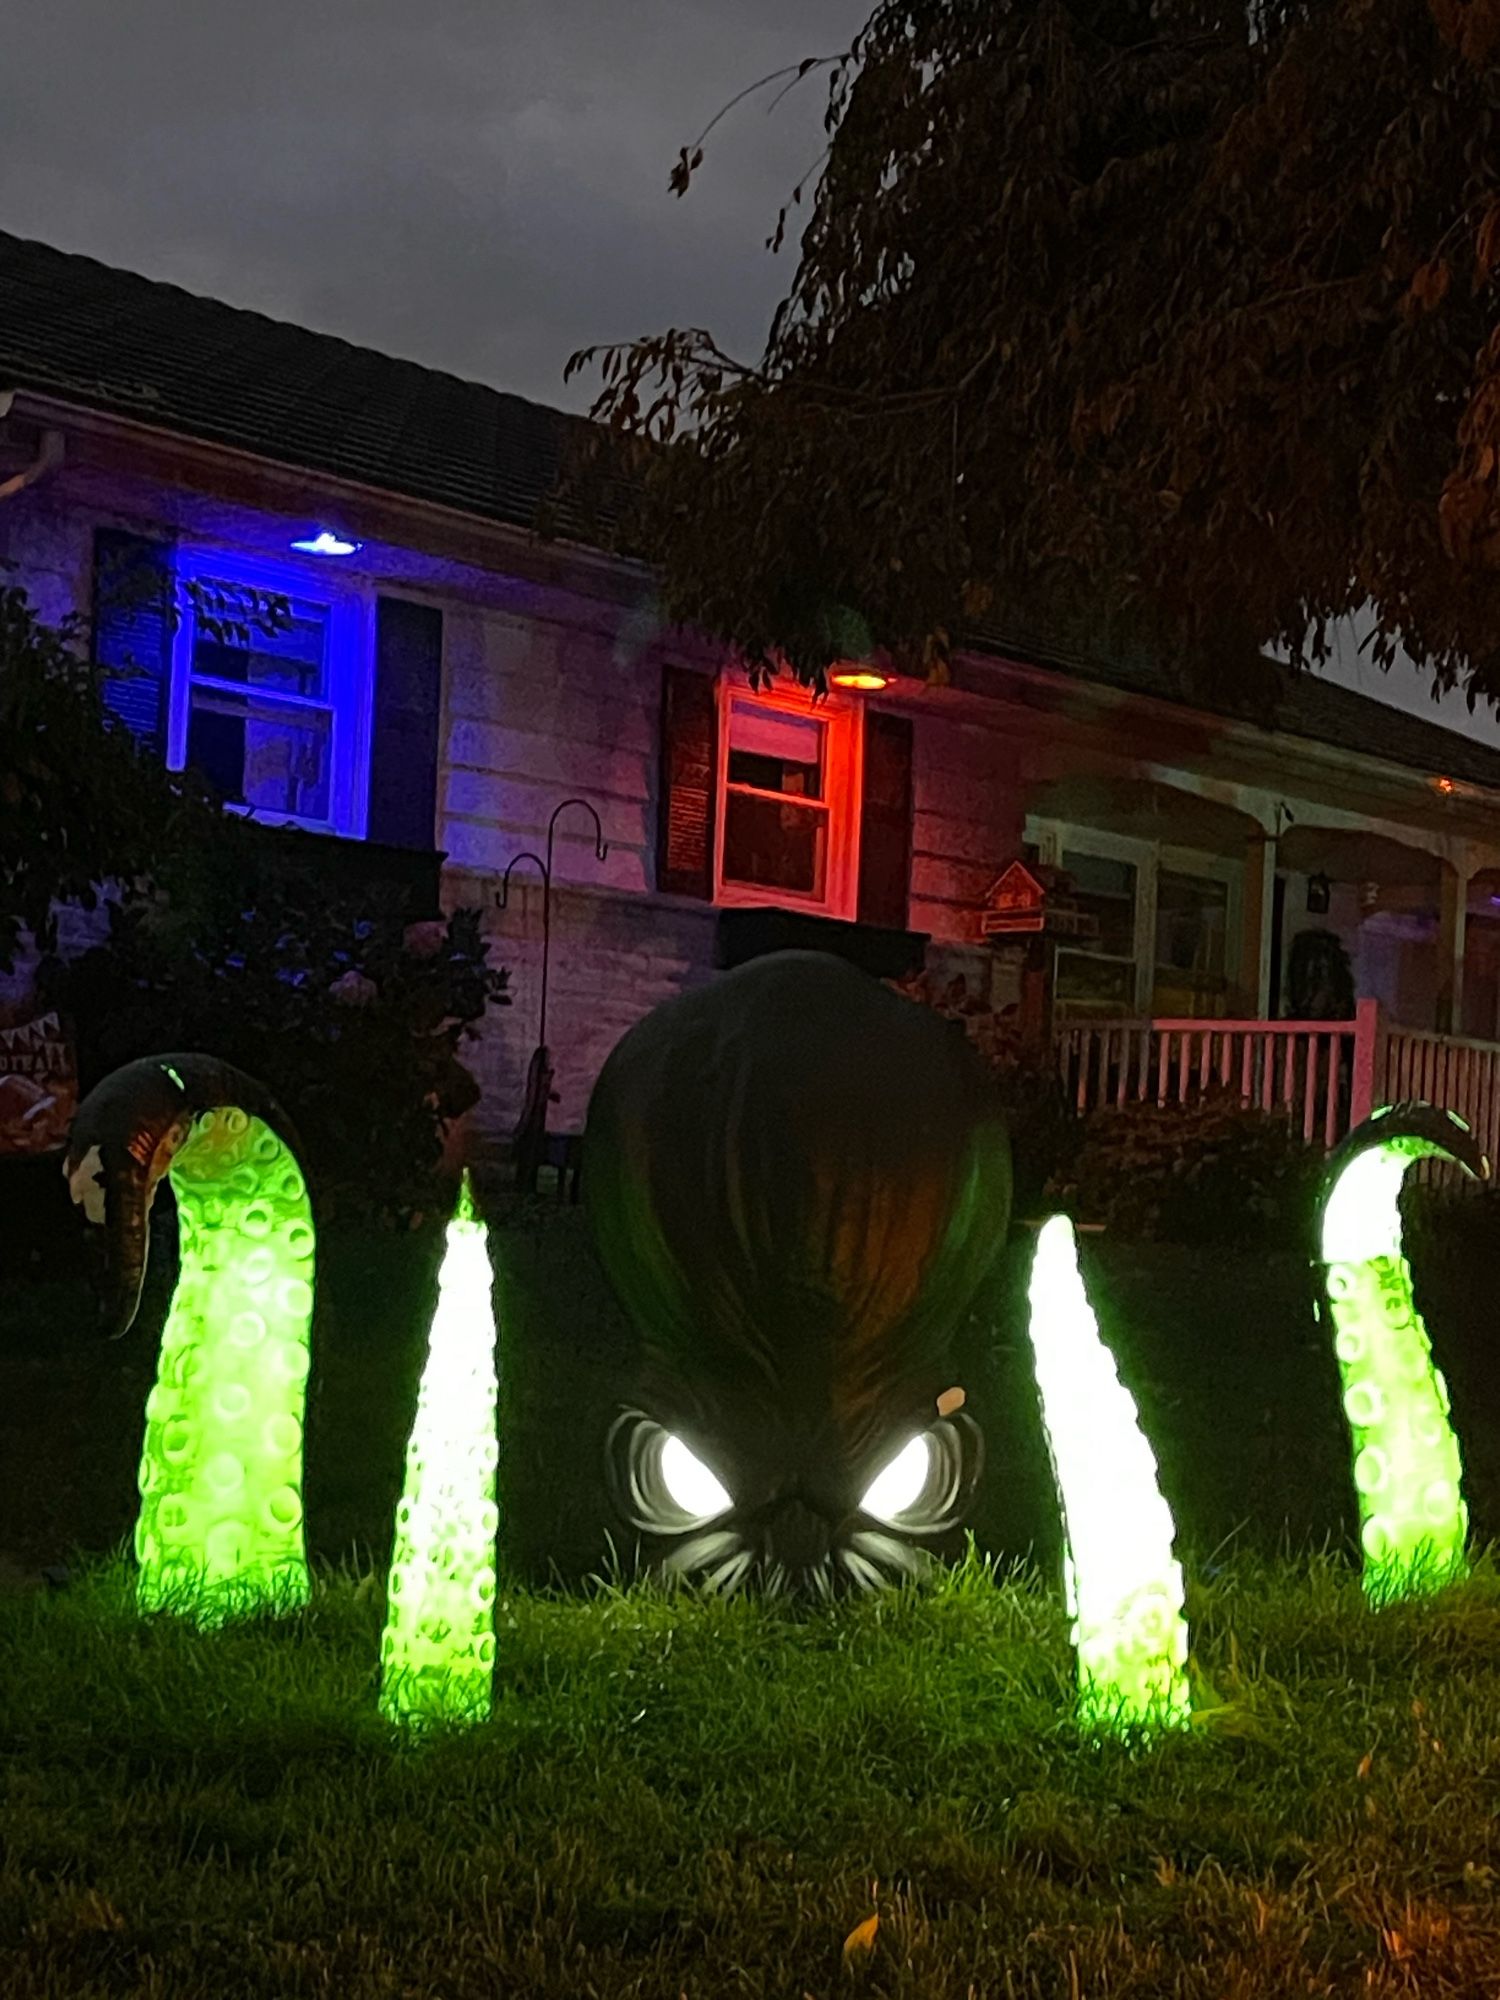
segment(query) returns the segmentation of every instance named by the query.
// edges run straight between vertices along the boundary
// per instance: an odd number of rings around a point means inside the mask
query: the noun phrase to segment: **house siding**
[[[658,1002],[712,978],[716,912],[710,904],[655,893],[662,670],[674,659],[709,667],[709,656],[685,653],[647,614],[470,570],[447,588],[378,583],[442,610],[444,662],[435,842],[445,852],[444,903],[482,908],[495,962],[509,970],[513,1005],[493,1014],[467,1052],[485,1094],[474,1121],[480,1137],[499,1140],[514,1125],[537,1032],[541,965],[541,892],[533,866],[517,868],[507,909],[497,907],[505,865],[523,851],[545,852],[548,819],[564,798],[582,797],[598,810],[610,852],[598,862],[587,815],[576,809],[560,822],[556,836],[548,1037],[556,1072],[555,1131],[580,1128],[594,1078],[617,1039]],[[913,722],[913,848],[908,925],[932,937],[928,963],[944,978],[962,972],[979,992],[994,991],[995,959],[977,940],[973,911],[1000,867],[1018,849],[1023,815],[1016,752],[1002,730],[908,706]],[[87,612],[91,594],[92,535],[97,525],[142,523],[139,496],[122,492],[118,510],[64,472],[0,507],[0,558],[49,622]],[[80,944],[97,933],[97,920],[73,927]]]
[[[710,905],[655,893],[653,855],[659,798],[661,674],[674,652],[638,624],[579,602],[577,620],[524,617],[476,607],[445,608],[445,751],[440,777],[439,843],[448,853],[445,900],[484,908],[495,961],[509,970],[516,1004],[493,1017],[469,1053],[485,1092],[475,1123],[484,1136],[498,1139],[515,1119],[538,1026],[542,913],[537,871],[527,863],[516,870],[506,910],[496,908],[499,880],[513,855],[545,851],[547,820],[563,798],[585,797],[599,812],[610,854],[597,861],[587,814],[574,810],[559,823],[556,839],[548,1029],[558,1097],[548,1122],[555,1131],[580,1129],[594,1078],[616,1040],[657,1003],[712,978],[716,913]],[[987,991],[993,956],[977,944],[973,908],[1019,840],[1021,811],[1012,755],[999,732],[920,713],[914,717],[914,847],[910,925],[933,935],[930,959],[945,976],[959,971]]]

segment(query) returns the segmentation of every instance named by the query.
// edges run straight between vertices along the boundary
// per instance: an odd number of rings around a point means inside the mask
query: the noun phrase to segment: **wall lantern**
[[[1308,914],[1326,914],[1330,907],[1331,887],[1330,878],[1324,873],[1320,872],[1309,877],[1306,886],[1305,908]]]
[[[290,547],[295,551],[313,555],[329,557],[344,557],[357,553],[362,546],[360,541],[348,538],[330,529],[322,528],[310,536],[292,540]]]

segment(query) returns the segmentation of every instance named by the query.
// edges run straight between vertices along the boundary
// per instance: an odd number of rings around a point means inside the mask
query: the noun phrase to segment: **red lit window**
[[[838,917],[852,914],[858,783],[858,713],[853,707],[791,691],[757,694],[743,686],[725,686],[721,714],[721,794],[717,872],[720,901],[801,905]]]

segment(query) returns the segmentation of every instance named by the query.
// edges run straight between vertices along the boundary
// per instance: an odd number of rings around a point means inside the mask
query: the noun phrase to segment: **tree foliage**
[[[262,1078],[297,1122],[318,1187],[321,1210],[405,1221],[435,1200],[446,1129],[478,1100],[479,1089],[460,1056],[489,1008],[510,1004],[507,972],[491,965],[478,911],[409,926],[378,882],[341,892],[318,848],[228,811],[192,773],[173,773],[109,712],[78,621],[54,629],[40,620],[21,589],[0,589],[0,971],[36,949],[36,992],[71,1020],[84,1090],[120,1064],[167,1048],[204,1049]],[[196,615],[218,635],[276,628],[286,615],[278,600],[219,597],[199,599]],[[104,905],[97,944],[66,965],[55,953],[59,909]]]
[[[23,935],[29,933],[44,953],[52,949],[58,906],[71,903],[93,910],[105,882],[117,883],[122,893],[143,892],[154,878],[189,874],[236,840],[237,832],[193,776],[168,772],[125,727],[113,725],[102,702],[99,669],[89,658],[77,625],[56,629],[40,621],[22,589],[0,588],[0,970],[10,970]]]
[[[643,499],[635,533],[662,569],[666,610],[729,639],[753,664],[783,659],[810,680],[839,657],[885,647],[899,663],[939,673],[962,632],[1028,621],[1076,645],[1146,644],[1197,674],[1233,682],[1273,644],[1301,665],[1326,654],[1330,621],[1370,604],[1382,664],[1401,646],[1443,685],[1500,695],[1500,0],[882,0],[848,52],[826,63],[828,145],[793,279],[757,365],[735,362],[704,331],[676,331],[571,359],[603,370],[595,413],[640,455]],[[680,158],[671,185],[683,193],[702,160],[701,146]]]

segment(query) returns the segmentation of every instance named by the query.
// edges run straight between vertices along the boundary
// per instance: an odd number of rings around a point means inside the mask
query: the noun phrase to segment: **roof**
[[[1500,791],[1500,749],[1469,738],[1453,729],[1310,673],[1282,667],[1267,659],[1264,678],[1252,689],[1217,690],[1193,683],[1167,663],[1141,657],[1119,658],[1074,652],[1053,645],[1031,625],[993,627],[979,636],[981,651],[1033,663],[1072,678],[1222,716],[1278,734],[1301,738],[1439,777]]]
[[[565,441],[590,429],[583,420],[473,382],[111,267],[0,231],[0,386],[17,388],[290,465],[529,530],[554,486]]]
[[[590,432],[585,420],[448,374],[0,232],[0,387],[12,387],[295,467],[529,530],[553,494],[566,445]],[[1035,633],[1018,630],[982,634],[982,646],[1086,681],[1255,721],[1272,730],[1500,791],[1500,751],[1380,702],[1306,674],[1280,676],[1268,699],[1252,709],[1182,685],[1168,666],[1062,653]],[[596,516],[585,522],[580,501],[562,503],[555,527],[582,540],[611,522],[618,493],[590,485]]]

